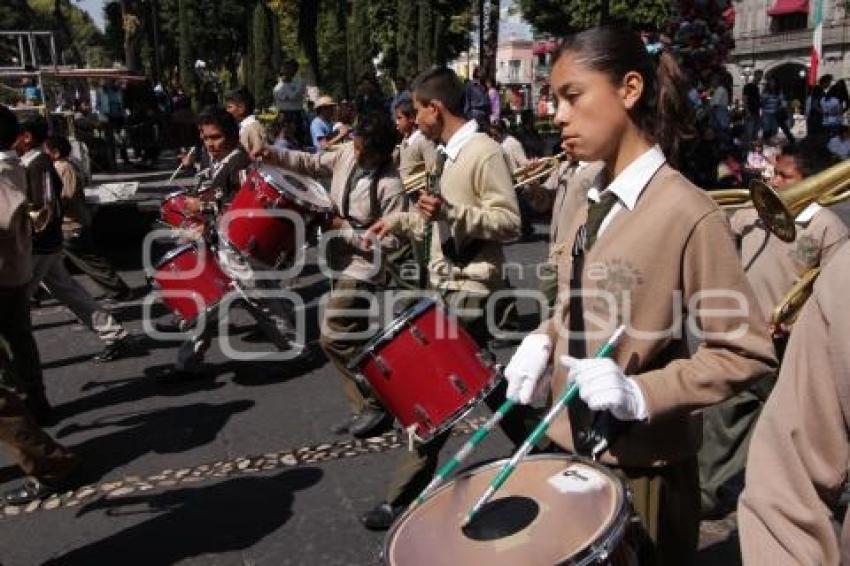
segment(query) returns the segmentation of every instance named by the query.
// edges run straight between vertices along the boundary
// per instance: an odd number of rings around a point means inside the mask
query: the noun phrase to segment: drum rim
[[[168,200],[174,197],[187,194],[189,192],[188,189],[177,189],[177,190],[167,193],[163,199],[163,204]]]
[[[403,329],[406,325],[416,319],[427,311],[431,305],[436,305],[437,301],[433,298],[423,297],[400,314],[384,329],[370,339],[352,359],[346,367],[350,370],[355,370],[365,358],[380,346],[396,337]]]
[[[631,493],[625,481],[606,466],[584,457],[574,454],[537,454],[525,457],[524,461],[532,461],[544,459],[552,459],[583,463],[602,473],[620,487],[621,500],[610,525],[606,527],[597,539],[589,542],[588,546],[573,557],[564,557],[555,564],[567,566],[589,566],[597,563],[600,558],[607,559],[613,549],[612,543],[623,538],[631,513]],[[389,566],[389,550],[395,536],[403,524],[418,507],[410,506],[395,520],[385,536],[380,557],[382,564]],[[425,501],[448,489],[456,482],[470,476],[478,470],[503,466],[511,458],[505,458],[476,466],[458,475],[435,490]]]
[[[277,169],[284,172],[284,174],[298,178],[300,182],[302,177],[310,182],[317,182],[313,179],[300,175],[282,167],[276,167],[266,164],[260,164],[257,169],[257,174],[277,191],[284,194],[289,199],[296,204],[307,209],[311,212],[321,213],[328,212],[333,208],[332,202],[326,192],[324,193],[327,197],[329,202],[328,206],[321,206],[315,203],[308,201],[292,192],[280,187],[273,183],[267,170],[272,169]]]
[[[436,437],[453,427],[485,399],[499,384],[503,374],[495,368],[493,368],[493,373],[487,385],[483,388],[479,394],[469,400],[456,411],[442,424],[426,436],[422,437],[414,433],[416,440],[423,444],[429,443]]]
[[[190,243],[181,244],[165,253],[156,264],[155,269],[158,270],[167,262],[172,260],[183,253],[189,248],[193,248],[198,249],[199,247],[196,243],[188,242]]]

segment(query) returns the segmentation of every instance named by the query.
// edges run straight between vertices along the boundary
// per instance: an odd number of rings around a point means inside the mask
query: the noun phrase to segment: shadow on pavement
[[[151,496],[132,496],[102,499],[85,506],[79,515],[102,511],[109,517],[128,515],[153,515],[150,519],[116,533],[102,540],[85,545],[46,562],[50,565],[135,564],[171,564],[200,555],[232,552],[247,549],[291,519],[294,493],[317,484],[323,475],[319,468],[299,468],[285,471],[270,477],[241,477],[208,487],[181,489]]]

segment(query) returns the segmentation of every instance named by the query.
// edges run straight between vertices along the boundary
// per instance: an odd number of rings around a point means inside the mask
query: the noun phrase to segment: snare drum
[[[162,293],[162,301],[187,324],[193,322],[202,312],[206,313],[217,306],[225,295],[233,288],[233,281],[220,267],[213,252],[206,246],[201,246],[191,243],[176,248],[165,255],[157,265],[153,279]]]
[[[500,375],[488,352],[482,350],[466,331],[457,319],[431,299],[422,299],[399,315],[387,328],[367,343],[349,365],[354,372],[365,379],[390,413],[421,442],[427,442],[456,423],[489,394],[499,381]]]
[[[384,563],[393,566],[449,566],[478,564],[491,566],[578,565],[614,564],[620,566],[637,564],[635,552],[627,542],[626,534],[632,512],[624,482],[606,468],[590,461],[567,455],[539,455],[528,457],[520,463],[498,493],[467,526],[461,527],[468,512],[507,460],[485,464],[462,475],[439,489],[420,505],[404,513],[387,533],[383,553]]]
[[[189,196],[188,191],[184,190],[180,190],[168,194],[163,201],[160,208],[160,218],[163,223],[175,228],[190,229],[203,226],[205,223],[203,215],[199,212],[195,212],[191,213],[187,211],[186,201]]]
[[[303,220],[304,229],[320,217],[329,214],[332,209],[332,204],[326,190],[315,180],[275,167],[263,164],[251,172],[233,199],[226,214],[222,215],[218,224],[218,232],[221,239],[246,257],[266,267],[277,267],[293,260],[296,252],[296,227],[291,217],[283,216],[279,213],[287,209]]]

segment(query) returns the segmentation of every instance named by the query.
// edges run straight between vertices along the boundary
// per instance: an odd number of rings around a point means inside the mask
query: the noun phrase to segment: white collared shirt
[[[41,154],[41,150],[36,148],[35,148],[28,151],[20,158],[22,163],[24,167],[28,167],[33,160]]]
[[[463,147],[477,131],[478,125],[475,120],[470,120],[456,131],[444,146],[440,145],[439,149],[444,152],[451,161],[455,161]]]
[[[20,160],[18,156],[16,151],[12,150],[8,150],[6,151],[0,151],[0,161],[15,162],[19,162]]]
[[[795,217],[795,223],[802,225],[808,224],[816,213],[823,207],[816,202],[812,202]]]
[[[408,147],[419,137],[423,135],[419,129],[417,128],[403,141],[404,147]]]
[[[604,190],[611,191],[618,197],[618,201],[604,219],[597,233],[597,238],[604,231],[618,212],[624,207],[631,211],[636,205],[638,199],[647,185],[658,170],[665,163],[666,159],[659,145],[655,145],[627,166]],[[588,191],[588,198],[599,203],[601,192],[600,188],[604,172],[604,170],[599,173]]]
[[[240,133],[248,126],[252,124],[257,122],[257,120],[253,114],[248,116],[241,121],[239,125]]]

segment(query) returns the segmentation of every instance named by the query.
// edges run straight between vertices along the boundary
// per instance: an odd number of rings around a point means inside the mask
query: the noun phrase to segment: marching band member
[[[840,246],[820,275],[793,331],[776,385],[755,427],[750,447],[745,486],[738,507],[738,522],[744,565],[806,564],[817,565],[846,563],[850,556],[850,533],[846,517],[834,516],[839,497],[846,489],[850,451],[848,432],[850,428],[850,351],[847,338],[850,333],[850,296],[845,288],[850,271],[850,244]],[[839,536],[835,523],[843,520],[845,525]]]
[[[523,341],[506,369],[509,399],[529,403],[543,371],[536,369],[549,359],[553,365],[550,396],[561,396],[570,380],[578,385],[581,397],[553,422],[547,433],[562,449],[583,454],[599,453],[604,445],[596,442],[593,411],[608,411],[613,417],[606,438],[610,449],[601,458],[627,481],[633,493],[633,505],[654,544],[659,565],[692,564],[696,553],[699,519],[699,491],[696,455],[700,440],[700,420],[696,410],[723,400],[750,383],[772,373],[777,365],[766,326],[741,268],[725,217],[711,199],[668,164],[665,155],[674,156],[681,131],[688,126],[686,93],[678,66],[670,54],[661,52],[657,61],[647,52],[638,34],[616,27],[598,27],[568,37],[556,53],[551,82],[559,103],[555,119],[569,154],[582,161],[602,161],[604,165],[584,199],[578,192],[566,196],[576,201],[564,210],[571,218],[558,220],[568,252],[558,256],[559,300],[554,316]],[[612,359],[590,357],[621,323],[628,328]],[[701,344],[690,355],[685,328],[695,333]]]
[[[349,432],[357,437],[368,437],[388,422],[386,412],[373,397],[364,395],[358,387],[354,375],[347,368],[348,363],[367,340],[351,336],[369,330],[368,312],[371,301],[366,297],[385,283],[384,265],[375,266],[375,253],[362,242],[360,234],[378,218],[406,208],[400,177],[392,159],[395,136],[391,120],[383,113],[374,112],[363,117],[354,133],[353,143],[345,145],[336,151],[313,154],[269,147],[262,154],[265,160],[295,172],[318,178],[331,177],[330,194],[334,209],[334,217],[325,224],[323,232],[336,231],[338,236],[330,240],[327,260],[335,275],[321,326],[320,345],[341,374],[343,387],[351,412],[343,422],[333,427],[335,433]],[[382,242],[381,260],[400,246],[400,242],[394,238]]]
[[[797,281],[810,269],[824,266],[835,252],[848,237],[848,231],[843,221],[832,211],[813,202],[796,217],[796,239],[788,244],[769,232],[753,207],[735,211],[730,220],[733,232],[739,240],[742,264],[765,319],[770,320],[772,311]],[[703,516],[722,515],[734,509],[738,492],[743,486],[744,467],[753,427],[775,381],[772,376],[763,380],[720,405],[707,409],[704,413],[703,445],[699,455]],[[786,147],[776,160],[772,184],[779,192],[826,167],[829,163],[815,151]],[[778,359],[782,361],[787,332],[782,328],[771,328]]]
[[[254,117],[255,101],[254,97],[248,89],[243,87],[229,91],[225,97],[226,110],[236,119],[239,125],[239,140],[244,149],[250,154],[263,148],[267,142],[267,136],[264,126]]]
[[[513,136],[508,133],[505,123],[500,120],[490,123],[489,128],[489,134],[492,139],[499,143],[507,158],[510,169],[513,172],[529,164],[529,160],[521,143]]]
[[[204,145],[203,163],[208,162],[210,166],[201,173],[208,178],[209,189],[214,191],[216,199],[222,206],[231,200],[241,185],[241,177],[250,161],[248,156],[240,145],[238,124],[232,115],[219,107],[209,107],[202,112],[198,120],[200,138]],[[291,304],[287,301],[267,296],[254,296],[248,305],[262,331],[282,350],[303,349],[295,340],[295,327]],[[193,337],[181,344],[175,366],[158,377],[167,381],[203,376],[203,358],[210,345],[216,322],[208,317],[205,327]],[[249,296],[254,289],[277,290],[278,281],[255,278],[253,266],[236,251],[224,245],[218,247],[217,256],[220,266]],[[192,213],[201,211],[201,197],[193,196],[186,199],[187,210]],[[157,325],[160,330],[166,330],[167,325]]]
[[[394,107],[396,127],[403,138],[398,147],[398,166],[402,180],[410,176],[416,167],[424,164],[426,172],[432,170],[435,162],[435,143],[423,135],[416,125],[416,115],[412,101],[408,98],[401,98]]]
[[[520,232],[520,217],[511,175],[501,148],[485,134],[477,132],[477,122],[464,118],[464,87],[453,71],[445,68],[435,68],[420,75],[412,85],[417,126],[426,137],[442,144],[437,153],[435,174],[439,189],[432,194],[421,194],[415,212],[390,214],[375,223],[368,231],[379,239],[391,235],[422,240],[427,232],[426,226],[432,226],[428,272],[431,287],[439,291],[450,310],[458,314],[467,329],[483,348],[489,337],[484,308],[492,293],[505,287],[502,267],[504,262],[503,244],[517,239]],[[428,483],[436,470],[439,453],[450,435],[446,432],[426,444],[404,453],[397,467],[385,500],[360,518],[368,529],[387,529],[397,515],[411,502]],[[512,441],[518,445],[524,440],[524,423],[528,410],[519,410],[507,415],[501,425]],[[505,387],[502,383],[486,401],[495,408],[504,400]]]

